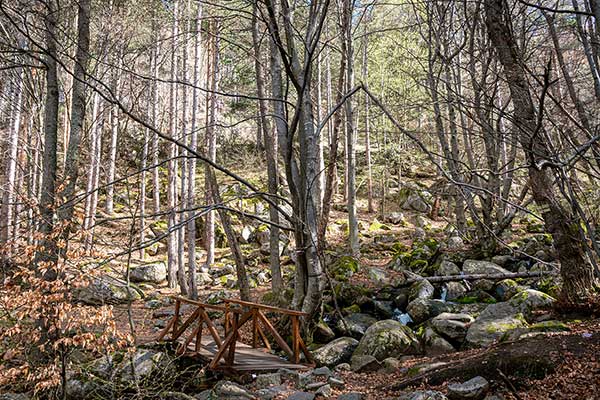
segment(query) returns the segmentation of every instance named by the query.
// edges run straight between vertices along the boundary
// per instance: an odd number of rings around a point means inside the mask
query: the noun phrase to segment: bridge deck
[[[295,364],[285,359],[270,353],[260,348],[254,348],[238,341],[236,344],[234,361],[233,365],[228,366],[222,358],[217,368],[230,369],[241,372],[254,371],[275,371],[281,368],[296,370],[307,369],[309,366],[301,364]],[[198,352],[195,351],[195,341],[192,341],[188,346],[186,354],[191,355],[197,355],[210,360],[214,358],[218,350],[218,348],[213,340],[208,337],[203,337],[201,346]]]

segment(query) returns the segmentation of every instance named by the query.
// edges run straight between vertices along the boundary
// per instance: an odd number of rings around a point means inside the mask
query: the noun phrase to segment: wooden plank
[[[203,322],[201,321],[199,321],[198,329],[196,334],[195,343],[195,352],[198,352],[202,342],[202,336]]]
[[[218,364],[221,358],[224,354],[228,347],[231,343],[237,336],[237,332],[233,331],[228,334],[228,335],[222,344],[219,349],[209,366],[211,369],[215,368]],[[251,318],[252,312],[247,312],[242,315],[239,322],[238,329],[242,326]]]
[[[254,307],[262,310],[280,313],[288,315],[305,316],[309,314],[301,311],[285,309],[261,304],[234,299],[222,299],[226,303],[231,303],[240,305],[248,307]]]
[[[173,323],[172,328],[173,328],[172,335],[172,339],[175,341],[177,337],[175,335],[176,332],[179,319],[180,306],[181,304],[179,300],[176,300],[175,306],[175,310],[173,319]]]
[[[293,363],[299,363],[300,359],[300,341],[302,340],[300,336],[299,325],[299,321],[297,316],[291,316],[292,328],[293,351]]]
[[[178,302],[185,303],[201,307],[205,309],[219,311],[223,312],[226,311],[226,306],[221,305],[217,305],[205,303],[185,298],[186,297],[176,296],[169,296]],[[232,309],[231,312],[241,313],[241,311]]]
[[[169,331],[173,325],[175,320],[175,317],[174,317],[172,318],[171,318],[165,327],[160,333],[157,339],[157,341],[159,341],[163,340],[163,339]]]
[[[226,361],[226,365],[233,365],[235,356],[235,352],[237,340],[239,338],[238,327],[238,316],[239,315],[235,314],[233,319],[233,323],[232,332],[234,335],[234,339],[229,346],[228,354],[227,354],[225,359]]]
[[[257,324],[257,328],[259,335],[265,346],[268,351],[271,351],[271,347],[270,343],[268,339],[264,333],[260,325],[261,324]]]
[[[259,309],[257,312],[260,318],[265,326],[271,333],[278,344],[292,359],[293,357],[293,353],[289,346],[285,341],[279,334],[270,322]]]
[[[173,333],[173,340],[177,340],[185,331],[190,325],[199,315],[201,311],[200,307],[193,312],[177,331]]]

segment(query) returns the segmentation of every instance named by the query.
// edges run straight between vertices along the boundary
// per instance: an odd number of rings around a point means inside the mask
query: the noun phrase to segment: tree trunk
[[[58,218],[65,226],[62,237],[66,244],[72,229],[72,223],[75,205],[74,198],[78,177],[80,148],[86,112],[86,72],[89,60],[90,30],[90,14],[91,0],[80,0],[78,4],[78,31],[77,48],[75,56],[74,75],[72,90],[70,125],[70,132],[65,161],[63,190],[59,195],[61,204],[58,210]],[[67,245],[61,249],[61,257],[66,256]]]
[[[106,198],[106,202],[105,206],[107,214],[111,215],[114,214],[114,185],[116,165],[117,149],[119,129],[119,111],[117,105],[112,105],[110,109],[110,119],[111,137],[109,149],[109,155],[107,177]],[[118,98],[119,91],[123,52],[119,51],[120,54],[117,57],[119,61],[117,63],[118,67],[114,72],[112,87],[113,92],[115,97]]]
[[[278,203],[276,198],[278,189],[277,152],[277,138],[275,133],[270,127],[267,118],[267,113],[266,94],[261,61],[260,60],[260,46],[259,37],[260,33],[257,16],[258,10],[258,4],[254,3],[252,23],[253,28],[252,33],[255,62],[255,70],[257,89],[259,100],[259,124],[258,128],[262,133],[267,164],[268,188],[269,194],[275,195],[270,199],[276,204]],[[274,224],[269,227],[270,264],[272,279],[272,290],[277,293],[283,289],[283,281],[280,264],[279,243],[279,228],[274,225],[279,224],[279,213],[275,206],[269,204],[269,215],[270,221]]]
[[[57,258],[57,243],[53,234],[54,226],[53,220],[55,205],[55,194],[57,170],[57,162],[59,95],[57,67],[57,48],[56,37],[57,15],[54,2],[49,0],[47,14],[45,18],[45,37],[47,54],[45,58],[46,74],[46,93],[44,123],[44,147],[42,165],[42,178],[40,204],[40,222],[38,230],[40,236],[40,245],[37,251],[35,261],[38,271],[44,270],[43,277],[48,280],[54,280],[57,276],[56,266]]]
[[[510,15],[503,0],[485,0],[486,23],[489,36],[496,50],[498,58],[504,69],[504,74],[508,84],[514,108],[514,133],[525,152],[533,198],[540,209],[547,231],[552,235],[561,265],[561,275],[563,279],[562,293],[566,301],[576,303],[586,300],[590,295],[594,286],[593,270],[587,258],[579,233],[579,218],[563,207],[556,195],[550,170],[538,167],[538,163],[549,157],[550,153],[546,140],[546,133],[543,126],[537,123],[537,113],[534,106],[522,60],[519,55],[510,25]]]

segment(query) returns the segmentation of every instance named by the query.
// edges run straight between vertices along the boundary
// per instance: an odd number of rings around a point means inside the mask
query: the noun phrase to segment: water
[[[392,319],[402,323],[403,325],[407,325],[409,323],[413,322],[413,321],[408,313],[404,313],[399,310],[398,308],[394,309]]]
[[[447,287],[445,286],[443,286],[441,292],[440,299],[444,302],[446,302],[447,296]]]

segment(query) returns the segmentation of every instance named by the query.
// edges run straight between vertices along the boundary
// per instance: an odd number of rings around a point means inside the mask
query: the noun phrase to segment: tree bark
[[[578,303],[588,298],[593,290],[594,282],[593,270],[586,255],[579,233],[579,218],[564,207],[556,195],[552,177],[548,170],[537,166],[540,161],[548,158],[550,154],[543,125],[537,122],[538,116],[534,106],[522,60],[519,55],[510,25],[510,14],[506,7],[504,0],[485,0],[485,14],[488,34],[496,50],[498,58],[504,69],[504,74],[508,84],[514,108],[514,134],[523,148],[528,164],[529,179],[534,200],[540,209],[547,231],[552,235],[561,265],[561,275],[563,279],[562,293],[566,301]]]

